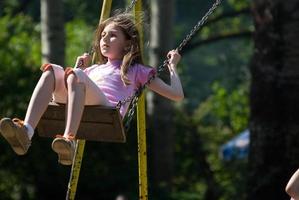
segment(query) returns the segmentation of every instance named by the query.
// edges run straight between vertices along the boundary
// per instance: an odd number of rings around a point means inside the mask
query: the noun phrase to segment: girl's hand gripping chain
[[[77,57],[76,63],[74,68],[79,68],[83,70],[84,69],[88,67],[91,61],[91,57],[88,53],[84,53],[83,55]]]
[[[172,50],[168,52],[167,56],[168,60],[168,68],[170,73],[176,72],[176,67],[181,58],[180,53],[179,55],[177,48],[176,50]]]

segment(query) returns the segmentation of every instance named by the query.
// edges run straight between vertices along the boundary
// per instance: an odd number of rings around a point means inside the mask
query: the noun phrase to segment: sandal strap
[[[20,127],[24,126],[24,121],[18,118],[13,118],[12,121],[17,125]]]
[[[58,134],[54,137],[57,138],[63,138],[69,140],[75,140],[76,139],[74,134],[71,133],[67,135],[69,136],[65,137],[65,136],[61,134]]]
[[[67,139],[71,140],[75,140],[76,139],[74,134],[70,133],[67,138]]]
[[[56,136],[55,134],[55,138],[63,138],[65,137],[61,134],[57,134]]]

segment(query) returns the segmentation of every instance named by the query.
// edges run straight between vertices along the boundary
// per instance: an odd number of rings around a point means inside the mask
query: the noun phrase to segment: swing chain
[[[200,28],[202,28],[203,24],[207,21],[208,18],[221,3],[221,0],[216,0],[216,1],[208,11],[202,18],[193,28],[190,32],[181,43],[177,49],[179,50],[177,51],[181,51],[184,46],[189,42],[194,35],[196,33],[197,33]]]
[[[153,79],[157,76],[163,71],[164,71],[166,66],[168,65],[169,61],[167,60],[165,60],[161,66],[157,67],[157,73],[152,75],[145,83],[136,90],[134,94],[124,99],[119,101],[116,106],[116,108],[120,109],[121,107],[122,106],[132,101],[132,106],[133,104],[133,99],[134,101],[135,97],[139,97],[147,85],[149,85]],[[136,102],[138,102],[137,100]]]
[[[161,72],[165,70],[166,66],[169,64],[168,60],[165,60],[161,66],[157,67],[157,73],[153,74],[147,81],[144,85],[140,86],[133,96],[131,96],[124,101],[119,102],[117,106],[120,106],[118,107],[120,110],[121,105],[123,105],[128,102],[132,102],[131,103],[131,107],[126,115],[125,126],[126,133],[130,127],[131,122],[135,113],[136,107],[137,107],[139,98],[141,95],[146,86],[150,84],[156,77],[160,75]],[[128,101],[127,100],[131,99]]]
[[[132,0],[129,6],[126,8],[125,12],[127,12],[127,13],[131,11],[136,3],[138,1],[136,0]]]
[[[131,102],[131,107],[126,116],[126,121],[125,126],[126,130],[128,130],[130,125],[130,123],[135,113],[139,97],[142,93],[146,86],[150,84],[153,79],[157,76],[163,71],[164,71],[166,67],[168,64],[168,59],[164,60],[163,64],[158,67],[157,68],[157,73],[151,76],[146,83],[137,90],[134,95],[131,96],[123,100],[118,102],[117,106],[118,110],[123,105],[129,102]],[[190,32],[183,40],[177,48],[178,51],[180,52],[183,48],[192,38],[199,30],[207,20],[208,18],[215,10],[221,3],[221,0],[216,0],[216,1],[208,11],[201,19],[193,28]],[[131,5],[133,5],[132,7],[133,7],[137,0],[132,0]],[[127,7],[131,9],[132,9],[131,6]]]

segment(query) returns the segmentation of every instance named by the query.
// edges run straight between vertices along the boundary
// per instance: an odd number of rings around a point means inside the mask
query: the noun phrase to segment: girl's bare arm
[[[159,78],[157,77],[150,83],[148,87],[152,90],[165,97],[175,101],[181,101],[184,97],[184,95],[180,79],[177,72],[176,67],[180,59],[180,56],[176,50],[173,50],[168,53],[169,60],[169,64],[168,66],[170,74],[170,85],[167,84]]]

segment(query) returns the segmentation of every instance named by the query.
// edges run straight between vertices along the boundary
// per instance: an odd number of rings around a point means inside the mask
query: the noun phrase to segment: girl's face
[[[127,40],[122,30],[116,24],[112,23],[109,23],[103,30],[101,34],[100,45],[101,52],[103,56],[108,58],[110,60],[121,60],[125,54],[125,49],[129,44],[129,40]]]

